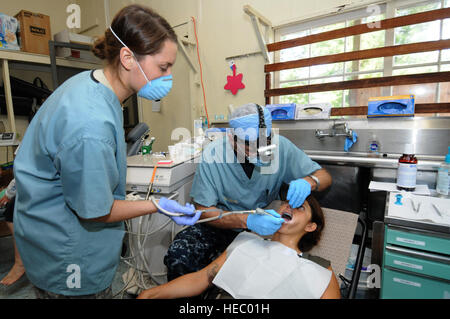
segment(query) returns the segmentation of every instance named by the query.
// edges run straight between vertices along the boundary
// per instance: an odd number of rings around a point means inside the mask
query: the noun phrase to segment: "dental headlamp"
[[[260,105],[256,104],[257,109],[259,117],[259,137],[257,141],[257,156],[266,161],[269,161],[273,159],[273,151],[277,145],[271,143],[272,135],[271,131],[269,136],[266,136],[267,127],[265,122],[264,111]]]
[[[270,131],[267,137],[267,130],[268,128],[265,119],[264,108],[257,104],[253,104],[254,107],[256,107],[258,120],[257,133],[247,132],[248,131],[241,132],[239,127],[234,129],[233,135],[235,144],[243,151],[244,145],[247,149],[248,155],[256,157],[264,162],[270,162],[273,158],[274,151],[278,145],[272,143],[272,132]],[[249,128],[249,123],[246,123],[248,130]]]

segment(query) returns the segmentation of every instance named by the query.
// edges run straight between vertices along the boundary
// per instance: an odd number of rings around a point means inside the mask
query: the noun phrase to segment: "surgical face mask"
[[[149,81],[146,75],[136,57],[130,49],[137,63],[140,70],[147,82],[137,93],[138,96],[149,100],[159,100],[166,96],[170,91],[172,87],[172,75],[164,76],[155,79],[151,81]],[[117,39],[124,47],[128,48],[114,32],[110,26],[109,28],[113,34]]]

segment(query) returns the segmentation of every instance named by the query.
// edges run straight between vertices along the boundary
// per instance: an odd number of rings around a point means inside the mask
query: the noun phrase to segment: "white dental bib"
[[[311,261],[299,257],[296,251],[278,242],[267,241],[252,233],[244,232],[237,236],[227,251],[228,258],[212,282],[223,289],[236,299],[317,299],[321,297],[330,282],[332,272],[325,268]]]

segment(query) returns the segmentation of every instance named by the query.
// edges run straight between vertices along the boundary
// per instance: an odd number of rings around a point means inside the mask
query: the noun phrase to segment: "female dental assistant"
[[[94,46],[94,54],[107,61],[105,68],[101,70],[83,72],[67,80],[44,103],[27,129],[16,158],[14,170],[17,188],[15,212],[15,232],[17,245],[29,279],[35,287],[38,298],[84,297],[89,298],[107,298],[112,296],[110,287],[118,265],[124,232],[123,220],[156,212],[157,208],[149,201],[125,202],[126,166],[126,149],[123,126],[122,102],[134,93],[146,99],[160,99],[168,93],[172,83],[171,68],[175,61],[177,52],[176,35],[165,19],[147,7],[132,5],[122,9],[115,17],[110,27]],[[176,217],[175,223],[191,225],[199,218],[192,205],[182,206],[173,201],[162,198],[159,205],[168,211],[185,213],[191,216]]]

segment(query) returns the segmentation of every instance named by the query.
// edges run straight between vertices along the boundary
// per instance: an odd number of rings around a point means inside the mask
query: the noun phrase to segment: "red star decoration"
[[[225,90],[230,90],[233,95],[236,95],[239,89],[243,89],[246,87],[245,86],[242,82],[243,74],[241,73],[237,75],[236,74],[236,65],[233,65],[232,68],[233,72],[233,76],[227,76],[227,83],[224,87]]]

